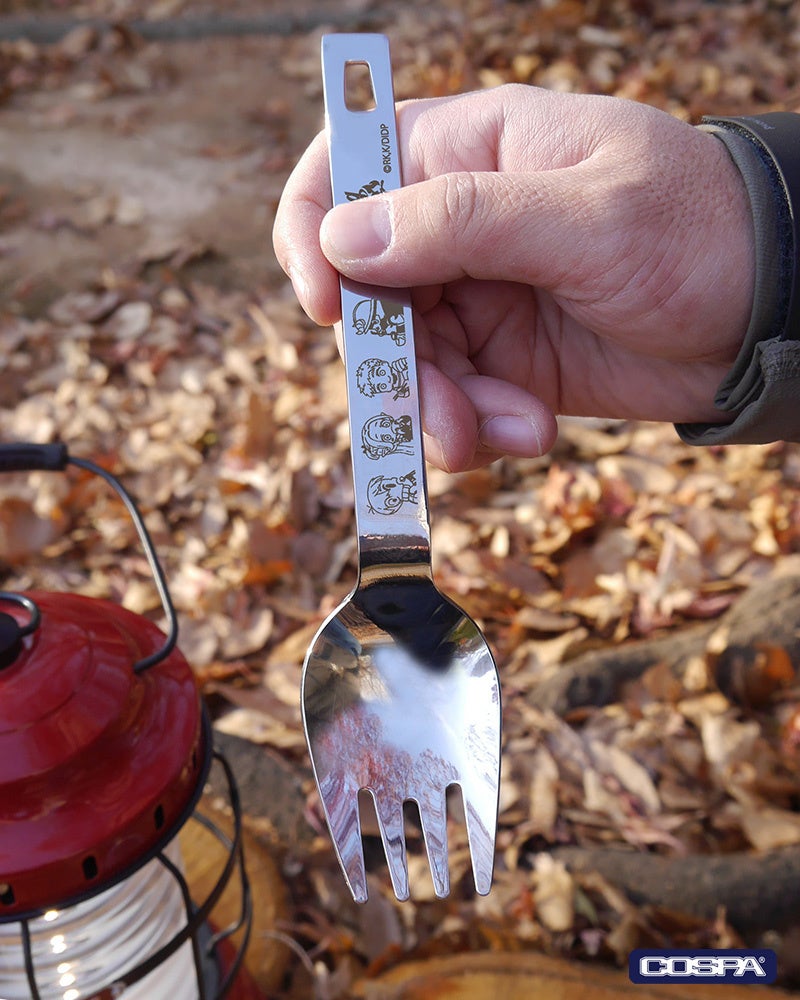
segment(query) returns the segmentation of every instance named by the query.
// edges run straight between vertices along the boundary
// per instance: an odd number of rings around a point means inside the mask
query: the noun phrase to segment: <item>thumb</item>
[[[334,207],[324,218],[319,235],[323,252],[336,269],[354,279],[398,288],[444,283],[468,276],[481,279],[518,281],[545,287],[555,287],[569,274],[573,279],[592,242],[588,229],[595,214],[589,205],[591,186],[582,166],[525,174],[486,172],[461,172],[442,175],[397,190]]]

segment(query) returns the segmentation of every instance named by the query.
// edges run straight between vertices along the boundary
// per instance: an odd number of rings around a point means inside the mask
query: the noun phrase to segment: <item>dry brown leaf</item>
[[[744,832],[752,846],[760,851],[769,851],[792,845],[800,844],[800,817],[798,813],[773,808],[763,803],[754,803],[743,806],[740,813],[740,818]]]
[[[552,756],[545,746],[541,745],[536,748],[531,760],[531,768],[532,776],[529,793],[529,814],[528,829],[533,833],[539,833],[548,839],[552,838],[559,808],[558,797],[559,774],[557,765]]]
[[[104,324],[104,331],[118,341],[133,341],[139,339],[149,328],[154,313],[149,303],[142,301],[126,303],[120,306]]]
[[[620,478],[626,481],[637,494],[668,495],[674,493],[678,482],[675,473],[663,466],[660,462],[632,454],[619,454],[599,457],[596,464],[598,473],[605,478],[611,480]]]
[[[614,776],[622,787],[634,796],[645,815],[655,816],[661,812],[661,801],[655,785],[647,769],[632,756],[614,744],[608,744],[598,741],[591,741],[589,747],[596,765],[605,773]]]
[[[551,856],[546,854],[538,854],[535,860],[534,885],[533,894],[537,916],[548,929],[556,932],[569,930],[573,926],[574,918],[574,885],[572,877],[561,862],[553,860]]]

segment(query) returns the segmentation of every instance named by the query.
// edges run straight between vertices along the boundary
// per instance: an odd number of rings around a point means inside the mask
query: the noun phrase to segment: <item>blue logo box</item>
[[[655,983],[669,984],[709,983],[772,984],[777,977],[777,954],[771,949],[669,949],[641,948],[633,951],[629,958],[629,977],[631,982],[640,984]]]

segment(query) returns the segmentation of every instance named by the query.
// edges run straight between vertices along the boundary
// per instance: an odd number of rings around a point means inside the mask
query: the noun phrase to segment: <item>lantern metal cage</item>
[[[219,844],[225,852],[226,860],[213,886],[202,901],[195,903],[185,875],[164,850],[171,837],[133,868],[124,872],[112,883],[103,884],[101,892],[129,878],[141,867],[155,859],[178,885],[185,909],[186,922],[176,934],[157,951],[116,978],[114,982],[87,996],[84,1000],[114,1000],[170,959],[188,941],[191,945],[198,1000],[221,1000],[232,995],[246,997],[250,994],[234,988],[242,965],[251,930],[253,903],[242,850],[242,817],[238,792],[230,765],[222,753],[215,749],[211,756],[221,769],[227,788],[228,804],[233,816],[233,834],[229,836],[219,825],[193,805],[192,811],[178,827],[182,828],[189,822],[199,823]],[[4,917],[0,911],[0,924],[15,923],[19,925],[26,981],[32,1000],[44,1000],[38,986],[31,942],[30,923],[45,913],[42,909],[12,917]],[[208,922],[213,910],[234,875],[238,878],[241,901],[241,911],[236,921],[217,932]],[[96,895],[96,891],[71,900],[70,907]],[[240,937],[233,946],[232,938],[240,932]]]
[[[178,901],[181,922],[151,948],[137,951],[140,960],[115,969],[105,984],[58,992],[59,1000],[110,1000],[121,997],[155,971],[190,951],[197,1000],[256,1000],[261,995],[242,967],[253,919],[253,901],[244,859],[241,803],[232,767],[213,743],[211,722],[189,666],[176,647],[177,617],[154,546],[135,502],[115,477],[92,462],[71,457],[64,445],[0,445],[0,471],[64,470],[69,463],[100,476],[113,487],[130,513],[147,557],[166,616],[166,634],[149,621],[107,601],[67,594],[0,592],[0,752],[0,987],[7,941],[17,940],[21,953],[19,976],[32,1000],[47,1000],[55,994],[41,984],[34,930],[53,915],[77,913],[113,891],[121,893],[150,870]],[[197,824],[220,848],[220,868],[203,899],[196,900],[172,845],[191,824]],[[58,783],[80,771],[79,792],[90,780],[73,761],[97,763],[100,789],[95,803],[87,792],[86,817],[64,825],[70,832],[62,838],[58,820],[78,816],[83,803]],[[226,803],[219,822],[198,807],[212,767],[219,770]],[[237,892],[235,917],[226,927],[214,927],[214,910],[228,886]],[[163,736],[164,762],[153,756],[154,737]],[[92,702],[95,673],[101,678],[103,701]],[[31,677],[38,687],[33,698],[19,693]],[[54,713],[46,703],[52,686],[74,685],[53,695]],[[127,781],[114,782],[116,752]],[[96,829],[82,820],[103,816]],[[47,831],[49,802],[53,808],[53,826]],[[33,861],[26,867],[27,836]],[[47,673],[54,661],[65,669]],[[37,713],[28,726],[25,711]],[[149,987],[146,995],[161,1000]],[[125,798],[132,787],[134,803]],[[47,788],[40,801],[38,786]]]

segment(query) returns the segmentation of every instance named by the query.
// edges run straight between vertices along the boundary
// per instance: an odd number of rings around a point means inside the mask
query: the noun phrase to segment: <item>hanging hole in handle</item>
[[[354,60],[345,62],[344,77],[344,89],[345,105],[349,111],[361,112],[374,110],[377,105],[370,66],[367,62]]]

